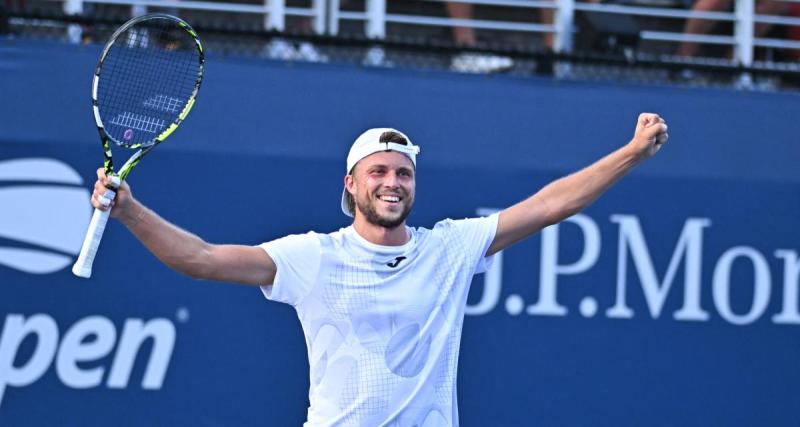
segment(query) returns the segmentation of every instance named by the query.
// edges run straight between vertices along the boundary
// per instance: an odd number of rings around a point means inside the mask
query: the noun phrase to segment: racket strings
[[[156,137],[179,119],[180,114],[195,90],[200,64],[200,57],[193,38],[175,22],[167,19],[156,18],[136,24],[118,35],[108,52],[103,62],[98,83],[98,106],[104,126],[110,138],[119,144],[131,147],[155,143]]]

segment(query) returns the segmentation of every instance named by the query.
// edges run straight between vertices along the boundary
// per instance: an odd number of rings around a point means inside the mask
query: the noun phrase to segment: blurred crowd
[[[544,54],[561,51],[565,46],[559,46],[554,30],[557,24],[557,10],[552,8],[506,8],[505,14],[496,12],[504,6],[483,3],[444,2],[410,3],[404,0],[387,2],[387,12],[409,15],[430,13],[432,6],[438,18],[449,18],[451,22],[438,28],[439,32],[456,51],[450,58],[449,68],[457,72],[491,73],[509,70],[515,65],[511,56],[502,53],[505,48],[516,48],[522,46],[528,51],[537,51]],[[583,0],[582,4],[615,4],[708,12],[733,12],[735,0]],[[732,36],[734,24],[730,21],[694,18],[686,19],[665,19],[657,22],[656,29],[689,36],[720,35]],[[300,41],[287,38],[273,38],[263,50],[265,55],[274,59],[319,62],[328,62],[328,56],[310,41]],[[702,43],[691,40],[673,41],[658,47],[657,52],[687,59],[713,57],[731,59],[736,57],[732,44]],[[800,2],[788,0],[755,0],[754,11],[759,15],[800,18]],[[654,20],[635,16],[626,16],[625,28],[619,27],[619,34],[614,34],[619,21],[609,20],[607,28],[600,30],[616,44],[624,37],[623,32],[633,33],[633,44],[639,43],[638,31],[648,30]],[[753,37],[800,42],[800,25],[781,25],[758,23],[753,28]],[[10,31],[6,16],[9,11],[16,12],[30,10],[37,0],[0,0],[0,33]],[[485,22],[503,21],[540,24],[539,29],[520,35],[511,30],[504,33],[486,29]],[[757,49],[756,56],[779,61],[797,61],[800,57],[800,48]],[[595,13],[594,21],[577,19],[582,12],[576,13],[574,38],[580,39],[596,33],[591,27],[599,19],[607,19],[610,14]],[[312,33],[312,17],[295,17],[286,21],[286,32],[292,34]],[[386,65],[391,63],[380,46],[368,50],[364,60],[372,65]],[[387,37],[402,37],[413,25],[387,30]],[[83,26],[79,41],[90,42],[94,38],[91,26]],[[342,0],[341,4],[345,7],[354,3],[363,10],[365,0]],[[91,14],[98,6],[85,2],[82,13]],[[296,1],[308,4],[307,0],[288,0],[290,7]],[[243,3],[249,0],[217,0]],[[429,39],[431,34],[422,32],[423,38]],[[589,44],[594,49],[598,49],[598,44]]]

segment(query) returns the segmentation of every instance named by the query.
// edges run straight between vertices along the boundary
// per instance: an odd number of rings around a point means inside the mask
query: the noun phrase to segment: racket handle
[[[91,277],[93,263],[107,223],[110,213],[110,209],[104,211],[99,209],[95,209],[86,234],[80,253],[71,271],[78,277],[87,278]],[[110,200],[114,200],[116,193],[110,189],[103,195]]]

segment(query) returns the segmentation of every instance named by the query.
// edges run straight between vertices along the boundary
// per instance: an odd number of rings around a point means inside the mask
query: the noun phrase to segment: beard
[[[382,215],[378,213],[374,202],[370,199],[362,200],[357,198],[355,201],[357,208],[364,216],[367,222],[389,229],[393,229],[403,224],[407,217],[409,215],[414,203],[414,199],[406,195],[402,198],[405,202],[401,212],[396,216],[390,217]]]

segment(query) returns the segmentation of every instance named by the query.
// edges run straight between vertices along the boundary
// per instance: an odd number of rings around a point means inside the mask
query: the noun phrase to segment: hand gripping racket
[[[172,134],[192,109],[202,80],[204,67],[204,52],[196,33],[185,21],[167,14],[148,14],[128,21],[115,31],[103,49],[95,70],[92,87],[93,110],[104,153],[104,170],[114,183],[104,196],[110,200],[114,198],[116,188],[147,153]],[[72,270],[75,275],[87,278],[91,276],[93,262],[105,228],[110,211],[95,209],[79,256]],[[114,171],[109,140],[124,148],[137,150],[118,171]]]

